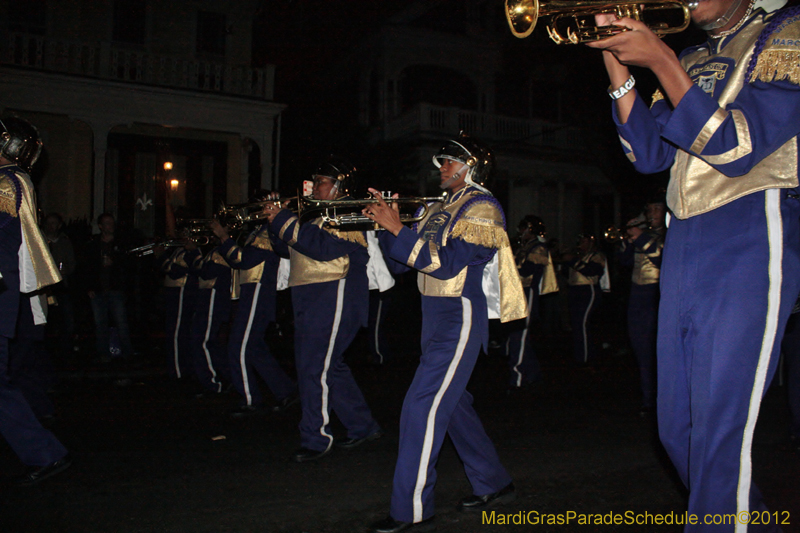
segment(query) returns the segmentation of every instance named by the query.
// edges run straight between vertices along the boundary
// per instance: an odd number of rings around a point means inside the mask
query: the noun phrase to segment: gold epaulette
[[[362,245],[366,249],[368,245],[366,239],[362,231],[344,231],[323,225],[323,229],[335,237]]]
[[[13,182],[9,179],[2,179],[0,182],[0,212],[6,213],[15,218],[18,217],[17,208],[17,194]]]
[[[758,81],[769,82],[783,80],[796,84],[800,84],[800,36],[800,16],[795,15],[780,22],[775,30],[767,37],[763,47],[759,53],[748,82]]]
[[[664,100],[664,96],[660,89],[656,89],[651,97],[651,103],[650,107],[652,108],[653,105],[660,100]]]
[[[503,226],[502,215],[495,205],[488,201],[478,201],[473,204],[455,223],[450,234],[451,239],[458,237],[469,243],[491,248],[499,249],[511,246],[508,236]]]

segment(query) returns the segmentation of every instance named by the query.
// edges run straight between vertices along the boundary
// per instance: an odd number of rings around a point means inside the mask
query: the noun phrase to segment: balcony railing
[[[386,122],[381,139],[386,141],[427,134],[442,135],[452,135],[462,130],[490,142],[504,141],[511,142],[516,141],[533,145],[556,149],[571,150],[580,149],[583,144],[583,138],[578,128],[539,120],[523,119],[470,111],[448,107],[442,107],[421,103],[402,115]]]
[[[61,41],[50,40],[40,36],[12,32],[0,62],[40,70],[92,77],[108,80],[146,84],[165,87],[204,91],[273,100],[274,67],[259,68],[236,67],[217,62],[190,60],[180,57],[128,50],[104,41],[95,45],[83,42]]]

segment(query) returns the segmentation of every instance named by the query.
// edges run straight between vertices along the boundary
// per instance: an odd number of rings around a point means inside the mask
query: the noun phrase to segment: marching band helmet
[[[358,182],[357,169],[348,161],[343,158],[334,155],[330,155],[318,165],[313,175],[327,177],[332,179],[336,182],[335,186],[340,193],[345,196],[354,196],[359,186]]]
[[[526,215],[520,222],[518,226],[518,231],[521,235],[526,230],[530,230],[532,236],[538,237],[542,241],[546,234],[546,227],[542,219],[535,215]]]
[[[17,117],[7,117],[0,120],[0,155],[14,163],[29,173],[42,152],[42,142],[38,130],[29,122]]]
[[[494,156],[490,149],[476,139],[471,137],[462,131],[457,139],[447,141],[432,158],[435,166],[440,169],[442,159],[447,159],[459,162],[466,165],[469,169],[465,181],[469,184],[483,190],[488,193],[484,186],[490,175],[494,165]]]

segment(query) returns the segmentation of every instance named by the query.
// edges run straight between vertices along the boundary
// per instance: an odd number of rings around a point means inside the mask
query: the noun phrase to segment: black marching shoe
[[[286,397],[279,401],[278,401],[276,405],[272,407],[272,412],[277,413],[281,413],[286,411],[290,407],[299,402],[300,398],[298,392],[295,391]]]
[[[390,516],[371,525],[369,531],[371,533],[396,533],[413,530],[419,532],[432,530],[434,517],[431,517],[418,523],[410,522],[401,522],[394,519]]]
[[[383,435],[383,431],[379,429],[372,433],[364,437],[358,438],[351,438],[335,439],[334,444],[338,447],[344,449],[351,449],[356,447],[366,442],[367,442],[379,439]]]
[[[326,450],[320,451],[303,448],[298,449],[293,455],[292,458],[295,462],[301,463],[306,462],[317,460],[327,455],[332,451],[333,447],[328,447]]]
[[[516,499],[516,491],[513,483],[509,483],[506,487],[497,492],[481,496],[475,495],[470,496],[461,500],[458,506],[459,510],[466,511],[481,510],[485,508],[512,502]]]
[[[22,476],[16,479],[15,484],[18,486],[31,486],[36,484],[67,469],[72,463],[71,457],[67,455],[62,458],[47,465],[43,466],[35,466],[29,467],[27,472]]]

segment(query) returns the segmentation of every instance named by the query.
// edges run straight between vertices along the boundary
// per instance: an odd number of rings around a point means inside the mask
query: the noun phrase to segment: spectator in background
[[[96,351],[99,362],[109,362],[110,326],[109,317],[112,316],[119,334],[121,353],[122,357],[128,359],[135,354],[131,341],[126,306],[125,287],[129,279],[128,262],[124,247],[115,238],[115,220],[112,214],[104,213],[97,218],[100,235],[95,235],[85,249],[85,264],[83,270],[84,287],[90,299],[95,323]]]

